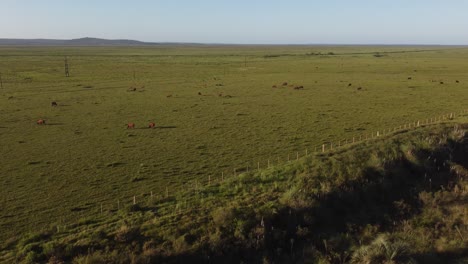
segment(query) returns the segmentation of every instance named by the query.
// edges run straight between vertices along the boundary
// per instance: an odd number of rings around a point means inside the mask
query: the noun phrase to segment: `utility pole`
[[[70,76],[69,71],[69,66],[67,57],[65,55],[65,76],[68,77]]]

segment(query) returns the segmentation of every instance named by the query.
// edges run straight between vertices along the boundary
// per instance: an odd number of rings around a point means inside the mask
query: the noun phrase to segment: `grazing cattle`
[[[287,82],[282,82],[284,83],[281,85],[286,86],[289,84]]]
[[[51,106],[54,107],[58,106],[58,105],[54,100],[52,103],[51,101]]]
[[[456,83],[459,83],[459,80],[456,80]]]
[[[197,92],[199,93],[197,94],[201,96],[203,94],[201,92]]]
[[[37,122],[38,125],[45,125],[46,123],[46,121],[42,119],[39,119]]]
[[[440,84],[444,84],[445,83],[441,81]]]
[[[295,90],[299,90],[303,89],[303,86],[298,86],[294,87]]]
[[[275,85],[273,85],[272,88],[277,88],[277,86]]]
[[[223,93],[219,93],[218,96],[221,97],[223,96]]]
[[[352,86],[352,83],[350,83],[349,82],[348,87]]]
[[[169,98],[172,97],[172,94],[168,95],[165,97]]]
[[[148,126],[148,128],[155,128],[155,123],[154,122],[150,122]]]
[[[357,90],[362,90],[362,87],[358,87]]]
[[[134,129],[135,128],[135,124],[133,123],[128,123],[127,125],[127,129]]]
[[[408,80],[412,80],[412,77],[408,77]]]

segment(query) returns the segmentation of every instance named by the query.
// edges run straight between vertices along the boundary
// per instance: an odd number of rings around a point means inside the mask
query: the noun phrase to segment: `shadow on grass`
[[[224,250],[216,252],[206,248],[189,255],[179,255],[163,259],[164,262],[176,263],[187,260],[200,263],[208,261],[214,263],[261,262],[264,256],[273,263],[300,263],[304,261],[305,249],[312,246],[323,256],[330,257],[331,263],[347,263],[351,261],[352,244],[356,245],[362,231],[371,226],[378,228],[377,233],[397,231],[397,224],[421,214],[423,205],[418,195],[423,192],[433,193],[447,189],[457,181],[457,177],[451,171],[449,163],[458,160],[466,169],[468,153],[468,136],[463,142],[448,142],[446,146],[432,151],[420,151],[412,154],[411,161],[404,157],[387,163],[380,169],[367,167],[362,176],[355,180],[337,181],[332,190],[321,196],[309,194],[304,200],[313,201],[310,205],[297,210],[288,207],[281,209],[271,217],[264,219],[261,246],[256,248],[251,245],[239,245],[234,238],[221,245]],[[447,263],[467,256],[467,250],[460,249],[448,252],[429,252],[424,254],[403,256],[414,259],[420,263]],[[310,185],[303,183],[299,188],[313,190],[314,180]],[[310,231],[298,236],[300,229]]]

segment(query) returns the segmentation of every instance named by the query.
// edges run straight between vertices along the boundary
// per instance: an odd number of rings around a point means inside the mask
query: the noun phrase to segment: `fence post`
[[[323,144],[322,147],[322,153],[325,152],[325,144]]]
[[[133,205],[137,204],[136,203],[136,196],[133,196]]]
[[[224,181],[224,172],[222,172],[222,181]]]
[[[300,159],[299,158],[299,155],[297,151],[296,153],[296,160]]]

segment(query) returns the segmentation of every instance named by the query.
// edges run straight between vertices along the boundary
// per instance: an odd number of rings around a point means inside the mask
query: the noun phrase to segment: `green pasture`
[[[66,223],[98,211],[101,203],[131,202],[132,196],[141,197],[150,193],[160,196],[207,182],[209,178],[215,180],[226,174],[266,165],[267,159],[274,165],[307,150],[311,152],[325,142],[334,142],[416,121],[466,109],[468,94],[468,47],[377,47],[260,46],[158,46],[121,48],[103,47],[69,48],[55,47],[39,48],[17,47],[0,47],[0,71],[2,82],[0,93],[0,239],[4,239],[59,222]],[[71,77],[66,78],[64,74],[64,56],[68,56]],[[46,119],[47,126],[36,125],[37,119]],[[132,131],[125,128],[130,121],[137,125]],[[156,129],[146,129],[149,122],[156,122]],[[51,107],[51,101],[57,101],[58,107]]]

